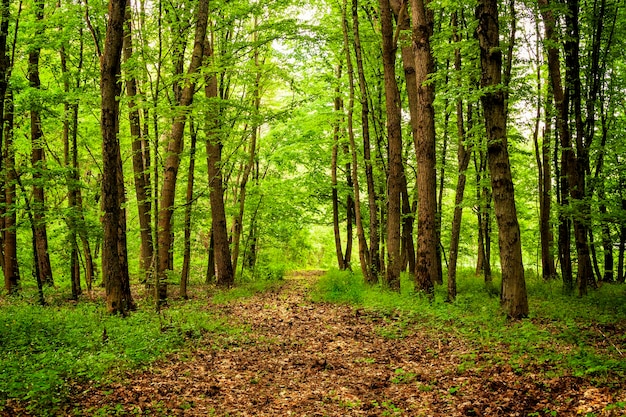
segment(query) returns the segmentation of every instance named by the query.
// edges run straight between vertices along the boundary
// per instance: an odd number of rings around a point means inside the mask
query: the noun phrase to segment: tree
[[[2,246],[4,282],[5,290],[9,293],[14,293],[18,291],[20,278],[17,254],[16,216],[14,207],[15,203],[15,188],[16,176],[14,167],[15,163],[15,154],[13,146],[13,119],[12,96],[11,91],[7,96],[8,86],[8,80],[11,72],[12,60],[9,56],[9,52],[7,40],[8,36],[10,13],[10,0],[3,0],[1,4],[0,23],[0,144],[2,144],[2,159],[4,174],[3,192],[5,199],[5,206],[3,215]]]
[[[388,151],[389,167],[387,186],[387,244],[388,262],[386,278],[386,285],[393,290],[400,291],[401,251],[401,197],[404,172],[402,149],[400,102],[399,92],[395,74],[395,55],[396,47],[394,36],[392,13],[389,0],[379,0],[382,41],[382,57],[384,74],[385,104],[387,120]]]
[[[158,303],[164,302],[167,298],[167,271],[171,269],[170,258],[170,253],[172,246],[172,219],[178,170],[180,163],[180,158],[183,148],[183,139],[188,107],[192,104],[196,86],[194,75],[198,72],[202,64],[208,20],[208,0],[199,0],[196,16],[196,24],[193,50],[184,85],[178,103],[178,108],[169,136],[166,157],[163,169],[163,181],[160,195],[158,225],[158,262],[156,275],[157,283],[156,287]]]
[[[520,229],[518,224],[510,162],[507,148],[506,115],[504,93],[502,87],[502,54],[499,43],[498,4],[497,0],[480,0],[476,8],[476,16],[478,20],[478,26],[476,30],[480,45],[480,55],[482,71],[481,84],[483,89],[481,101],[483,107],[487,140],[488,161],[492,185],[495,212],[499,230],[498,235],[502,273],[502,282],[501,303],[510,318],[516,319],[528,316],[528,306],[522,258]]]
[[[36,258],[39,264],[37,269],[44,284],[53,285],[53,279],[48,244],[47,230],[45,216],[45,203],[43,182],[45,169],[44,142],[42,127],[40,104],[36,100],[32,101],[30,111],[31,139],[32,146],[31,151],[31,162],[33,170],[33,184],[32,188],[33,196],[32,208],[34,212],[34,228],[37,254]],[[39,90],[41,86],[39,71],[39,63],[42,39],[36,39],[29,53],[28,66],[28,78],[31,88]],[[37,1],[35,7],[36,20],[40,25],[43,19],[44,7],[44,1]]]
[[[416,157],[418,162],[418,239],[415,278],[417,286],[420,290],[430,294],[438,277],[437,259],[438,237],[436,222],[437,203],[436,194],[435,116],[434,112],[435,86],[429,77],[434,71],[434,62],[430,45],[430,37],[432,36],[433,16],[432,10],[427,9],[428,3],[422,0],[411,0],[413,36],[413,46],[415,61],[415,72],[417,83],[417,114],[415,144]]]
[[[103,170],[102,187],[104,242],[103,241],[102,267],[106,293],[107,308],[110,313],[126,314],[136,306],[131,295],[127,260],[126,231],[126,222],[123,205],[124,200],[122,163],[119,142],[119,96],[121,92],[120,76],[121,72],[121,59],[124,29],[124,19],[126,7],[126,0],[110,0],[108,8],[108,22],[104,52],[102,56],[100,89],[102,98],[101,111],[102,150]]]
[[[205,78],[205,94],[209,102],[210,110],[207,114],[206,122],[206,148],[210,193],[211,215],[212,223],[211,230],[216,273],[216,281],[218,286],[229,288],[234,284],[234,273],[229,245],[224,204],[221,151],[222,145],[220,138],[220,122],[221,118],[218,91],[218,80],[216,74],[207,74]],[[213,49],[207,40],[205,51],[207,61],[211,58]]]

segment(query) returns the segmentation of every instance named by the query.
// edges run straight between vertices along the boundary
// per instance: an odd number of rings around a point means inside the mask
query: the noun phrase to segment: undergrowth
[[[157,315],[150,300],[139,300],[139,309],[125,318],[107,314],[102,300],[83,300],[73,304],[63,301],[60,294],[47,294],[53,305],[42,307],[33,303],[33,298],[26,292],[19,298],[1,298],[0,319],[0,415],[10,399],[23,404],[28,412],[35,415],[55,415],[79,386],[86,384],[97,384],[122,375],[122,371],[146,367],[155,361],[173,353],[185,351],[201,343],[216,344],[244,336],[245,329],[227,323],[225,318],[207,308],[207,298],[195,298],[185,301],[171,299],[167,308]],[[263,280],[241,282],[234,289],[211,292],[212,302],[225,303],[234,299],[248,297],[278,283],[276,279],[267,278]]]
[[[389,317],[394,316],[384,328],[385,334],[402,335],[415,323],[432,329],[440,334],[460,337],[474,344],[482,359],[496,363],[508,362],[514,370],[530,369],[549,375],[573,375],[597,381],[616,380],[626,375],[626,292],[622,285],[605,285],[582,298],[565,294],[559,281],[546,282],[534,277],[526,277],[531,317],[518,321],[508,321],[500,308],[498,296],[487,290],[483,280],[469,271],[459,272],[457,300],[452,303],[446,302],[446,286],[437,286],[434,300],[414,292],[412,281],[406,276],[402,277],[400,294],[380,287],[365,285],[361,274],[331,269],[317,284],[312,295],[313,300],[351,304],[358,308],[368,309]],[[388,326],[399,326],[396,332]],[[495,280],[494,287],[499,288],[500,283]]]

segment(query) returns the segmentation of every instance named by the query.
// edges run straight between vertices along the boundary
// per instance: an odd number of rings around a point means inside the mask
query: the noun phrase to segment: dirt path
[[[482,361],[480,352],[450,335],[428,335],[416,323],[408,333],[398,334],[393,318],[355,311],[353,307],[310,303],[306,294],[313,279],[309,276],[290,277],[280,291],[267,293],[223,307],[233,319],[247,324],[252,330],[250,341],[232,344],[223,350],[206,349],[196,352],[191,359],[169,361],[152,370],[130,375],[128,380],[82,396],[74,405],[89,416],[99,409],[107,415],[198,416],[468,416],[586,415],[618,415],[603,410],[608,403],[619,401],[605,389],[592,388],[579,378],[565,377],[546,380],[530,373],[518,375],[506,364],[496,365]]]

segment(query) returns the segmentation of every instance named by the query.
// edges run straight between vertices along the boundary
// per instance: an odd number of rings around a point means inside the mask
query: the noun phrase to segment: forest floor
[[[481,348],[450,334],[437,334],[414,323],[400,333],[389,330],[394,317],[343,305],[312,302],[308,294],[317,277],[315,273],[301,273],[287,278],[283,286],[250,298],[220,305],[209,303],[208,308],[219,310],[234,322],[244,324],[250,331],[245,337],[220,345],[212,344],[210,340],[196,351],[158,362],[147,370],[130,372],[104,386],[82,387],[72,401],[72,414],[95,415],[208,416],[551,416],[619,416],[624,410],[611,410],[607,405],[626,402],[625,388],[593,385],[586,379],[570,376],[547,377],[540,369],[514,369],[504,361],[496,364],[481,357]]]

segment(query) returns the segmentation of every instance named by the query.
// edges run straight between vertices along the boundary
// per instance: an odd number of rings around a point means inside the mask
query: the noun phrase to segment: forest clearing
[[[238,333],[219,327],[195,337],[189,327],[183,344],[154,362],[136,363],[132,368],[117,370],[114,364],[102,380],[88,382],[72,372],[73,363],[59,373],[71,376],[60,386],[49,387],[26,400],[11,400],[0,408],[0,416],[36,415],[99,416],[288,416],[623,416],[626,412],[626,388],[622,385],[626,369],[623,309],[624,297],[601,307],[615,313],[595,316],[600,308],[574,302],[568,311],[559,311],[565,297],[542,297],[544,305],[532,304],[541,314],[514,325],[497,318],[498,302],[483,289],[463,288],[472,297],[461,297],[462,309],[443,302],[435,306],[413,294],[402,299],[395,293],[355,291],[354,280],[338,270],[320,278],[320,271],[304,271],[269,284],[264,290],[244,297],[202,297],[194,309],[208,310],[232,326],[245,329]],[[172,310],[182,307],[174,305],[162,311],[162,323],[153,322],[163,335],[183,328]],[[100,327],[93,333],[98,347],[118,343],[115,338],[134,337],[109,329],[108,341],[100,340]],[[53,391],[63,395],[53,402]],[[126,357],[120,345],[119,361]],[[54,336],[47,343],[58,343]],[[117,316],[119,323],[128,320]],[[157,348],[148,344],[143,349]]]

